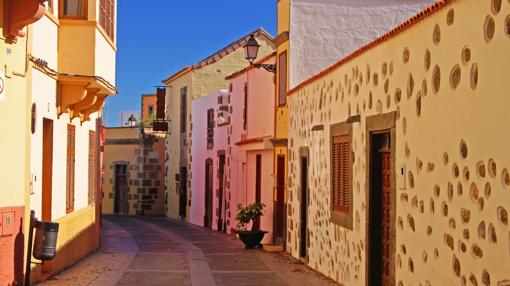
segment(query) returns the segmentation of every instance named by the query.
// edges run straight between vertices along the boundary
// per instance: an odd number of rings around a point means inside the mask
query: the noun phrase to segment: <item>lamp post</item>
[[[245,49],[245,56],[246,60],[248,60],[250,64],[251,65],[257,68],[261,68],[261,67],[265,69],[269,72],[276,73],[277,68],[276,64],[262,64],[254,63],[257,57],[260,46],[253,35],[250,35],[250,37],[244,47]]]

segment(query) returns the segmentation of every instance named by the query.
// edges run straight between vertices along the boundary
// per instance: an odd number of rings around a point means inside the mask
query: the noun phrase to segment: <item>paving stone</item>
[[[183,271],[189,271],[189,265],[187,257],[185,255],[165,254],[142,254],[138,253],[130,265],[129,269],[161,270],[168,271],[182,270]]]
[[[250,273],[240,274],[224,273],[219,274],[213,274],[215,281],[217,285],[228,286],[237,286],[241,285],[246,286],[266,286],[264,285],[273,286],[284,286],[288,285],[280,278],[276,274],[270,273]]]
[[[189,273],[176,273],[154,272],[125,272],[120,281],[115,285],[120,286],[131,286],[135,285],[144,286],[166,286],[170,285],[175,286],[192,286],[191,281]]]

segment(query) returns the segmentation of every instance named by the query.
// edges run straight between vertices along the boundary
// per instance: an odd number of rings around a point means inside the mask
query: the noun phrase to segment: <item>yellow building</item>
[[[274,203],[275,201],[274,214],[275,218],[273,231],[276,244],[282,244],[285,248],[287,231],[287,209],[286,205],[287,199],[286,184],[287,172],[287,163],[288,159],[287,154],[288,122],[287,94],[289,77],[288,66],[290,56],[289,51],[290,7],[290,0],[281,0],[277,2],[277,35],[274,42],[277,50],[277,70],[275,90],[275,132],[273,141],[274,149],[274,172],[276,180],[276,185],[274,191]]]
[[[2,171],[2,191],[7,190],[9,194],[1,195],[0,206],[23,206],[27,218],[31,209],[39,220],[60,222],[60,228],[57,247],[57,255],[53,261],[40,264],[32,264],[33,271],[32,280],[39,280],[65,268],[99,247],[99,203],[97,193],[99,180],[101,111],[106,97],[116,93],[115,82],[115,11],[116,5],[114,0],[50,0],[43,6],[39,4],[47,1],[2,0],[0,7],[16,7],[24,12],[32,11],[42,19],[27,28],[20,27],[17,31],[17,38],[6,44],[2,43],[2,54],[0,60],[5,68],[5,76],[8,80],[5,98],[0,98],[0,113],[5,122],[11,122],[3,133],[10,136],[2,136],[0,149],[7,153],[1,156],[11,163]],[[8,13],[3,10],[4,20]],[[28,222],[25,218],[25,231]]]
[[[288,100],[289,115],[288,228],[289,233],[287,249],[294,257],[300,257],[311,267],[344,285],[508,285],[510,260],[508,212],[510,208],[510,155],[508,148],[510,115],[508,111],[510,82],[506,78],[509,73],[510,27],[510,5],[509,1],[450,0],[438,2],[404,23],[289,91]]]
[[[166,183],[168,196],[168,205],[167,216],[174,218],[184,218],[189,221],[189,208],[192,197],[190,186],[191,175],[189,173],[191,160],[190,135],[192,130],[190,120],[192,100],[206,95],[214,91],[227,88],[225,77],[246,67],[247,63],[243,47],[250,35],[246,35],[198,63],[184,68],[163,81],[167,88],[166,100],[167,104],[166,116],[170,123],[170,133],[167,137],[167,150],[169,159],[167,163],[167,179]],[[261,28],[252,33],[261,46],[259,53],[262,57],[274,52],[273,38]]]

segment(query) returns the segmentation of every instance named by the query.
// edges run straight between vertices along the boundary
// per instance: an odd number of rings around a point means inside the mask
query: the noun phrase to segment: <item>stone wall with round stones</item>
[[[405,166],[406,173],[397,179],[396,196],[395,285],[510,285],[510,229],[508,218],[510,207],[510,79],[510,0],[459,0],[438,4],[404,26],[357,55],[297,87],[289,96],[289,119],[288,226],[287,249],[295,257],[299,256],[300,229],[299,220],[299,150],[306,145],[310,150],[308,227],[309,231],[308,265],[345,285],[366,285],[366,182],[367,171],[366,152],[367,146],[366,117],[396,111],[396,156],[395,169]],[[354,154],[353,177],[353,230],[347,230],[330,222],[330,160],[329,125],[346,121],[351,115],[361,115],[361,123],[353,123],[352,146]],[[324,124],[324,130],[311,131],[312,126]]]

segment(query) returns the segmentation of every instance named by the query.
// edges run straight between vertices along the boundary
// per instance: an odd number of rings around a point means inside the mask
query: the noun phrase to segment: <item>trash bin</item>
[[[55,257],[56,251],[56,246],[59,227],[59,223],[37,221],[35,224],[36,231],[33,252],[33,256],[37,259],[45,261],[51,260]]]

